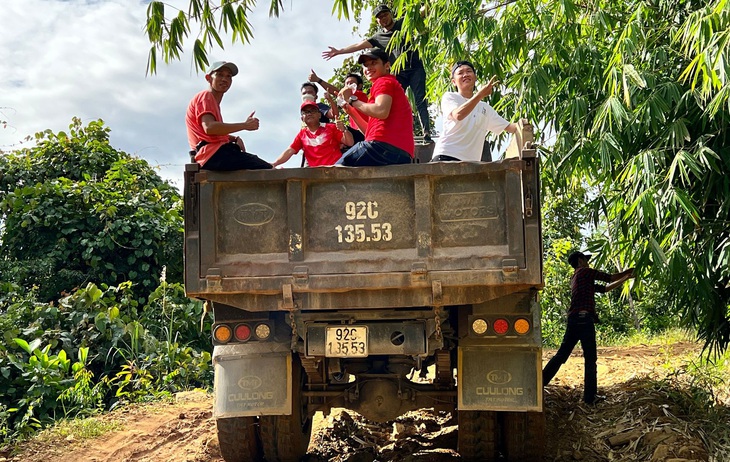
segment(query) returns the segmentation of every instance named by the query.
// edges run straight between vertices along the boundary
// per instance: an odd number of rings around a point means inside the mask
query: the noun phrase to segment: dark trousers
[[[437,155],[432,158],[431,162],[459,162],[462,160],[452,156],[444,155]]]
[[[412,159],[407,152],[388,143],[376,141],[364,141],[357,143],[344,154],[336,164],[346,166],[377,166],[412,163]]]
[[[430,126],[430,120],[428,110],[428,102],[426,98],[426,75],[423,67],[416,69],[404,69],[395,76],[405,91],[409,86],[413,93],[416,105],[418,116],[425,135],[430,136],[431,129]]]
[[[261,159],[255,155],[241,150],[237,143],[226,143],[219,148],[214,155],[205,162],[201,169],[219,171],[227,171],[249,169],[269,169],[273,168],[271,164]]]
[[[582,312],[568,316],[567,328],[560,346],[556,354],[547,364],[543,370],[543,386],[548,384],[567,360],[578,341],[581,342],[585,364],[584,379],[584,401],[591,404],[595,399],[597,388],[597,351],[594,319],[592,313]]]

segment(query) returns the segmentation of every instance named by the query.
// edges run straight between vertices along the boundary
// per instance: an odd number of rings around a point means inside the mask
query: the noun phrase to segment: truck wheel
[[[262,454],[256,427],[255,417],[236,417],[234,418],[221,418],[216,420],[218,438],[221,455],[226,462],[258,462],[262,460]]]
[[[306,413],[306,402],[302,401],[301,392],[304,386],[302,368],[297,356],[294,355],[292,381],[292,415],[264,416],[260,417],[260,434],[264,456],[267,462],[297,462],[306,454],[311,434],[312,420]]]
[[[539,462],[543,460],[544,447],[545,443],[545,417],[543,412],[504,412],[504,424],[503,431],[506,455],[509,461]]]
[[[487,462],[497,460],[498,455],[496,446],[498,425],[497,427],[497,413],[492,411],[458,411],[459,426],[458,429],[458,451],[463,461],[482,461]]]

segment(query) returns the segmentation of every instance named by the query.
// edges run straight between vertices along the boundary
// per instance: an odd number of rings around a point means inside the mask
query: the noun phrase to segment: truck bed
[[[517,157],[489,163],[464,162],[415,164],[380,167],[334,167],[225,172],[200,171],[194,163],[185,167],[185,274],[187,294],[251,311],[300,310],[434,306],[478,303],[531,288],[542,288],[542,274],[538,166],[533,149],[520,149]]]

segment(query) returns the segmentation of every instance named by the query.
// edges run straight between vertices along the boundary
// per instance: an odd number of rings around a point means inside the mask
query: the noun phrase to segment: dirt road
[[[699,355],[700,347],[691,343],[677,343],[673,345],[599,349],[599,390],[609,398],[595,407],[581,405],[582,379],[582,361],[579,348],[545,391],[545,405],[548,434],[545,461],[649,461],[654,462],[707,461],[713,449],[710,439],[699,423],[691,421],[677,396],[680,391],[672,387],[672,374],[681,370],[688,360]],[[179,395],[173,404],[131,407],[103,417],[122,421],[122,429],[93,440],[78,441],[73,435],[61,440],[43,439],[24,446],[22,453],[8,457],[9,461],[78,462],[224,462],[219,453],[214,421],[211,415],[211,398],[203,393],[190,392]],[[456,461],[457,425],[449,414],[434,415],[431,411],[411,413],[385,425],[377,425],[363,421],[359,416],[339,410],[326,417],[317,416],[307,458],[309,462],[329,461],[366,462],[375,461]],[[546,350],[544,361],[555,352]]]

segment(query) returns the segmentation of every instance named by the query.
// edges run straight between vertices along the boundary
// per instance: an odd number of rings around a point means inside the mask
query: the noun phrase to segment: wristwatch
[[[352,105],[354,102],[359,100],[356,95],[351,95],[349,99],[349,103]]]

